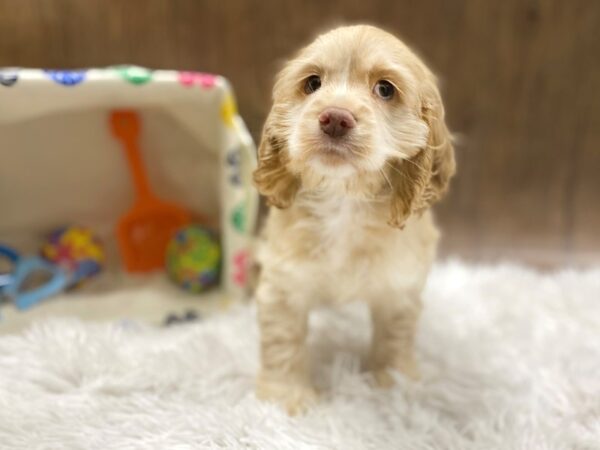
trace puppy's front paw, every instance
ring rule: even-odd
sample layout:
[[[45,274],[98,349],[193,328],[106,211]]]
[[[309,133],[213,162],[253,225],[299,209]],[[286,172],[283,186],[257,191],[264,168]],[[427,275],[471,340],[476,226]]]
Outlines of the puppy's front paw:
[[[415,361],[411,358],[410,360],[399,362],[392,366],[384,368],[376,368],[372,370],[372,372],[376,385],[382,388],[391,388],[396,382],[390,372],[392,370],[396,370],[413,382],[419,381],[421,378],[420,372]]]
[[[389,370],[384,368],[385,369],[378,369],[372,370],[372,373],[376,386],[385,389],[389,389],[395,385],[395,381],[391,374],[390,374]]]
[[[418,365],[414,359],[412,358],[400,362],[396,364],[394,368],[404,375],[410,380],[414,382],[421,380],[421,376]]]
[[[317,403],[318,399],[318,395],[314,388],[309,385],[296,382],[292,382],[276,381],[265,377],[259,376],[256,389],[256,394],[259,399],[276,403],[286,410],[289,415],[296,415],[304,412],[310,407]]]

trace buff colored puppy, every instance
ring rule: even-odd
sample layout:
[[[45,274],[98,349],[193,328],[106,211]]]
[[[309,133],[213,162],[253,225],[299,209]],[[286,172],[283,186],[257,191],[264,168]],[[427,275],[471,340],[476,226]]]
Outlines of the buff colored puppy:
[[[357,300],[366,301],[371,309],[373,336],[369,365],[378,384],[388,386],[393,382],[388,370],[396,370],[413,380],[419,377],[413,350],[414,338],[421,307],[420,295],[435,255],[439,235],[428,208],[443,196],[456,169],[451,138],[445,123],[443,106],[434,75],[408,47],[392,35],[372,26],[341,27],[321,36],[303,50],[279,72],[273,91],[273,105],[265,124],[259,150],[259,165],[253,176],[258,189],[272,207],[257,254],[261,272],[256,292],[261,339],[261,368],[256,389],[259,397],[277,402],[294,414],[317,398],[309,377],[308,357],[305,344],[309,311],[315,306]]]

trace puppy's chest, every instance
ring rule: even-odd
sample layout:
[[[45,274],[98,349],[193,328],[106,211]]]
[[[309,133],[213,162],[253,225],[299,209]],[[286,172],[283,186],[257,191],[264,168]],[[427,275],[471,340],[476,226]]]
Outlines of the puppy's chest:
[[[422,285],[434,255],[437,233],[428,213],[420,218],[411,218],[403,230],[390,227],[387,223],[387,204],[369,204],[349,199],[341,202],[323,202],[313,205],[296,225],[302,241],[308,244],[290,260],[293,273],[289,275],[303,286],[309,284],[317,291],[328,297],[341,301],[353,298],[367,297],[389,289],[403,289]]]
[[[354,212],[349,205],[343,205],[337,210],[328,215],[313,217],[311,227],[315,248],[313,254],[332,260],[337,260],[348,261],[347,257],[356,253],[360,253],[368,249],[369,245],[368,241],[367,224],[363,213]]]
[[[422,284],[433,256],[437,234],[428,213],[421,218],[410,219],[402,231],[387,225],[387,209],[385,204],[368,204],[350,200],[332,202],[299,202],[290,210],[274,210],[268,222],[266,237],[259,249],[258,257],[270,282],[278,284],[280,289],[303,293],[308,297],[320,301],[345,301],[379,295],[383,292],[396,291]]]
[[[307,217],[305,230],[312,247],[310,252],[311,260],[319,265],[326,264],[329,269],[342,272],[354,269],[386,258],[389,250],[382,240],[391,239],[395,241],[397,237],[384,228],[385,223],[374,208],[354,200],[332,201],[314,205]]]

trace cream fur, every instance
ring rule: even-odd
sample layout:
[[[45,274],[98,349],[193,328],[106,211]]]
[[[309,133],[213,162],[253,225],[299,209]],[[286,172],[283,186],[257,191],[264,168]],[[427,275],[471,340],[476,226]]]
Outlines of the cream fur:
[[[261,335],[261,368],[257,391],[260,397],[281,403],[290,413],[296,413],[318,397],[311,385],[305,344],[309,311],[318,305],[340,303],[360,299],[370,306],[373,325],[373,337],[370,365],[380,385],[390,386],[392,379],[387,370],[396,369],[413,379],[419,378],[413,352],[413,342],[421,307],[420,296],[433,260],[439,236],[427,207],[444,192],[454,167],[450,137],[444,124],[442,105],[431,73],[405,45],[391,35],[372,27],[358,26],[337,29],[319,38],[283,69],[274,88],[274,105],[265,127],[255,179],[258,188],[278,209],[271,209],[256,256],[262,270],[256,294]],[[333,139],[321,132],[317,118],[321,111],[332,106],[346,109],[355,117],[356,125],[343,139]],[[397,89],[391,100],[378,97],[372,87],[381,79],[388,80]],[[302,88],[305,78],[319,74],[322,84],[316,92],[305,92]]]

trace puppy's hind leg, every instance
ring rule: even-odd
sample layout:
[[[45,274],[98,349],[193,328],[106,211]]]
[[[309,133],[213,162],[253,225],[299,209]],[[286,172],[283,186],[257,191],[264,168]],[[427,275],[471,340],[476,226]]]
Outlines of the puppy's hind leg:
[[[420,376],[414,353],[415,336],[421,309],[421,303],[418,295],[412,295],[407,298],[403,298],[401,302],[390,301],[374,302],[370,305],[373,329],[372,344],[369,364],[378,385],[382,387],[390,387],[393,383],[393,379],[389,372],[390,369],[399,371],[413,381],[418,380]]]
[[[262,399],[276,402],[285,408],[289,414],[295,414],[301,412],[308,406],[316,401],[316,393],[310,382],[307,351],[305,342],[308,328],[308,310],[303,306],[298,306],[289,301],[282,293],[262,284],[257,291],[258,317],[261,336],[261,369],[257,382],[257,396]]]

